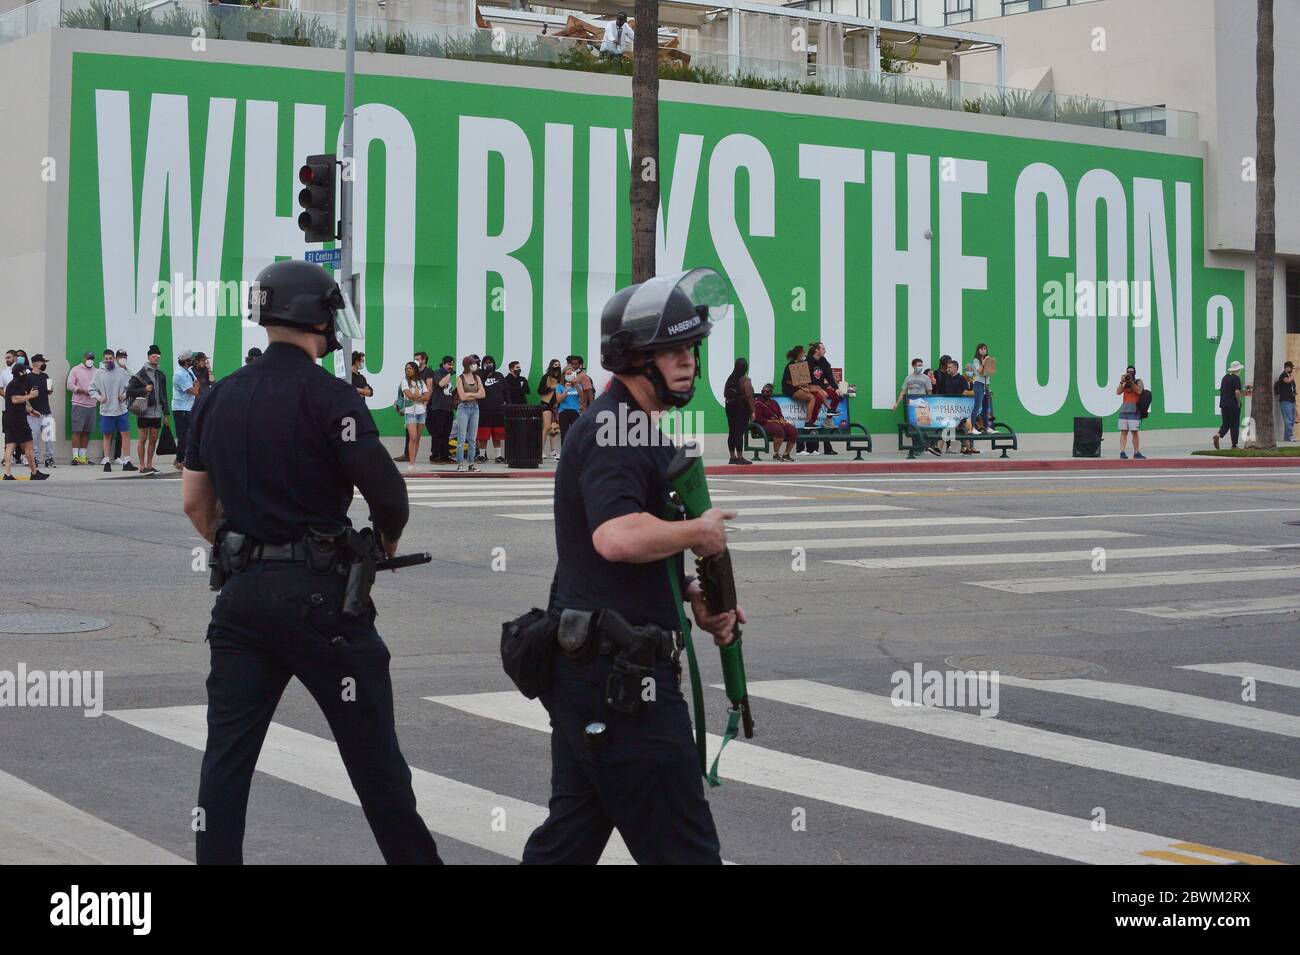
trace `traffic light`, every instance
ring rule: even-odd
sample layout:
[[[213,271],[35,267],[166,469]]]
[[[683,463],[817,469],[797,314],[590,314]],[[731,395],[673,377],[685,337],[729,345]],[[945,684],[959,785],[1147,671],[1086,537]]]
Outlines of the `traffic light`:
[[[303,210],[298,217],[298,224],[308,242],[325,242],[336,240],[335,187],[336,158],[334,154],[310,155],[299,170],[299,180],[303,187],[299,192],[298,201]]]

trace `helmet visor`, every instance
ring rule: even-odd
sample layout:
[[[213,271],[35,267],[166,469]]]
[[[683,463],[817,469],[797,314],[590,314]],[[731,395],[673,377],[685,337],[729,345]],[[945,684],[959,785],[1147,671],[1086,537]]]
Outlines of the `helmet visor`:
[[[624,312],[623,327],[646,327],[654,329],[668,310],[669,302],[679,294],[684,295],[696,312],[697,317],[701,317],[704,310],[724,307],[730,303],[729,293],[725,279],[714,270],[706,268],[699,268],[684,272],[655,277],[643,282],[629,300]]]

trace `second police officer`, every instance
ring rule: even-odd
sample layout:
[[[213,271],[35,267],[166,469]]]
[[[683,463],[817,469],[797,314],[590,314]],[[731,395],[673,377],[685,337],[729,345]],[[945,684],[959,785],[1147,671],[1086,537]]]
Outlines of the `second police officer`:
[[[367,599],[359,616],[343,614],[346,578],[336,571],[345,551],[354,486],[365,498],[379,543],[391,557],[410,514],[405,483],[380,443],[371,413],[350,383],[330,375],[317,361],[337,348],[336,315],[345,307],[339,287],[320,265],[286,260],[264,268],[251,289],[250,308],[270,339],[264,354],[211,387],[193,410],[183,478],[184,510],[200,534],[215,546],[223,582],[209,622],[208,737],[201,770],[196,847],[198,863],[241,863],[247,801],[257,759],[281,695],[293,676],[303,683],[324,712],[359,801],[385,860],[390,863],[440,863],[435,842],[418,812],[409,771],[396,737],[388,650],[375,628],[373,607]]]
[[[656,278],[619,291],[606,306],[601,317],[601,362],[615,376],[609,387],[569,429],[556,477],[554,507],[558,563],[551,609],[561,612],[559,643],[549,688],[540,694],[552,721],[552,789],[547,820],[528,838],[524,863],[595,864],[616,827],[637,862],[719,864],[719,839],[704,792],[702,771],[678,677],[683,599],[690,602],[697,624],[723,646],[744,610],[714,615],[705,606],[698,581],[684,575],[682,555],[687,548],[704,557],[720,553],[726,545],[725,521],[735,514],[714,508],[695,520],[666,520],[670,488],[665,476],[674,448],[636,425],[638,419],[689,403],[699,374],[699,344],[712,330],[708,307],[725,304],[725,284],[713,270],[700,269]],[[634,422],[610,441],[610,422]],[[634,643],[644,651],[638,662],[621,652]]]

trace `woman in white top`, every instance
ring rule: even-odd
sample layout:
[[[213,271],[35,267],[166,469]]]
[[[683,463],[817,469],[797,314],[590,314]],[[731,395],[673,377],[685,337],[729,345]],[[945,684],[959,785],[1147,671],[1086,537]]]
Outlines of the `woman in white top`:
[[[414,361],[406,363],[403,382],[399,387],[397,406],[403,413],[406,425],[407,471],[415,470],[414,462],[418,459],[421,434],[426,417],[426,409],[430,394],[427,383],[420,376],[418,365]]]

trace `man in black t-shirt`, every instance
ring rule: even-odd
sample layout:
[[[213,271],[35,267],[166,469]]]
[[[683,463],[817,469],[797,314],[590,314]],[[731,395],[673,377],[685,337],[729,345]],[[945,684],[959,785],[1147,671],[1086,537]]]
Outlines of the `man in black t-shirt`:
[[[373,389],[361,371],[365,356],[363,352],[352,351],[351,378],[352,384],[360,397],[365,398],[373,395]]]
[[[1212,443],[1217,450],[1220,446],[1220,439],[1231,431],[1232,448],[1238,448],[1241,414],[1241,400],[1247,393],[1244,389],[1238,373],[1245,367],[1238,361],[1232,361],[1220,384],[1220,399],[1221,427],[1212,437]]]
[[[489,439],[495,443],[497,453],[495,459],[496,463],[502,463],[504,459],[504,442],[505,438],[504,411],[506,400],[505,375],[496,366],[495,359],[490,355],[485,355],[482,362],[482,379],[486,395],[480,402],[480,419],[477,432],[478,460],[487,461]]]
[[[4,471],[3,480],[15,480],[11,470],[16,452],[21,451],[31,471],[31,480],[47,479],[48,475],[38,470],[35,456],[32,452],[28,408],[28,403],[37,397],[39,389],[31,380],[30,370],[26,364],[26,357],[19,353],[13,366],[13,376],[4,389],[4,409],[0,417],[4,435],[3,465]]]
[[[38,389],[38,396],[29,403],[29,426],[32,432],[33,447],[32,452],[34,461],[43,463],[47,469],[56,467],[54,461],[56,437],[56,426],[50,403],[50,389],[49,378],[46,372],[47,363],[45,357],[39,353],[31,357],[33,370],[28,377]]]

